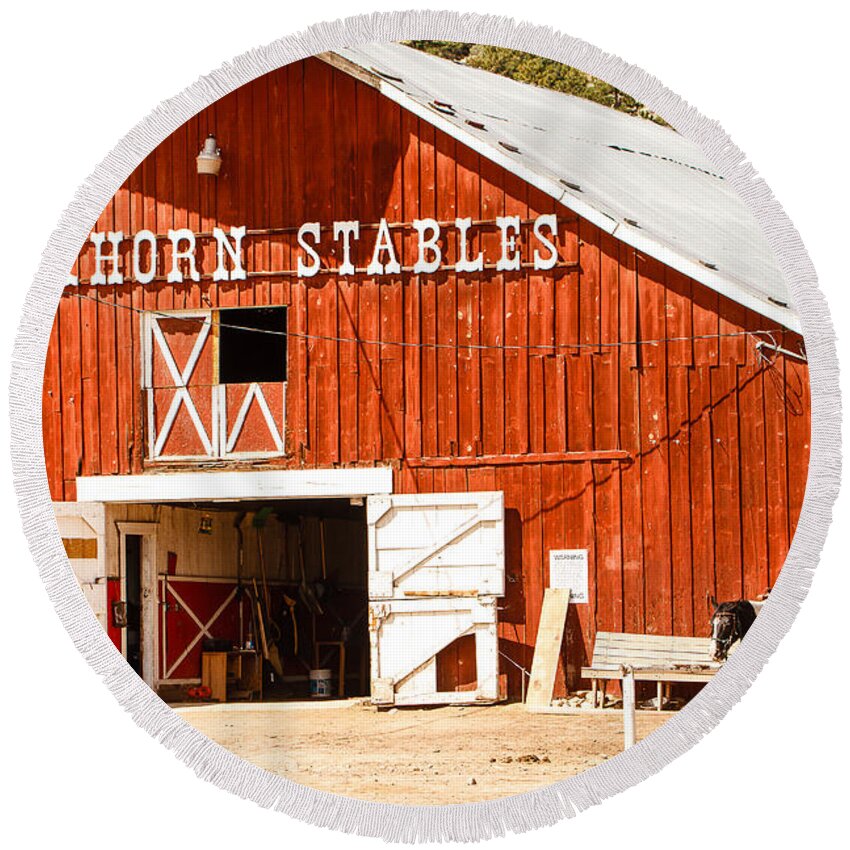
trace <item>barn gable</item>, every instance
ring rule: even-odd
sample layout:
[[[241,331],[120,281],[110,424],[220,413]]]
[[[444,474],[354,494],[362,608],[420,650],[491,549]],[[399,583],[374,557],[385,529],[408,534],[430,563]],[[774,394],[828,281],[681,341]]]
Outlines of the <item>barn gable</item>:
[[[620,240],[792,330],[800,330],[788,289],[774,254],[749,209],[701,150],[670,128],[637,119],[589,101],[515,81],[391,42],[347,48],[322,58],[376,87],[382,94],[513,173]]]

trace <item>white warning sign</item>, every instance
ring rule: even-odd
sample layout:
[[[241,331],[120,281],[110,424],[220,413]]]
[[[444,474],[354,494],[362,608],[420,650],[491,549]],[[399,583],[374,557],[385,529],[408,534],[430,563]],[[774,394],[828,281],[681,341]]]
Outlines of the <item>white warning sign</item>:
[[[570,602],[575,603],[589,603],[588,586],[588,549],[570,549],[568,550],[550,550],[549,556],[550,576],[549,587],[558,588],[570,588]]]

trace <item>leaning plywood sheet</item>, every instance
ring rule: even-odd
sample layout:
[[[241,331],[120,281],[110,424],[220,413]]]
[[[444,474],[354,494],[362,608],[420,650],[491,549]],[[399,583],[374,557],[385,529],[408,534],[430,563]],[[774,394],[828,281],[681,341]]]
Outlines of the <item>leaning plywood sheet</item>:
[[[561,648],[570,596],[570,588],[546,588],[536,640],[526,706],[529,712],[548,708],[551,703],[559,655]]]

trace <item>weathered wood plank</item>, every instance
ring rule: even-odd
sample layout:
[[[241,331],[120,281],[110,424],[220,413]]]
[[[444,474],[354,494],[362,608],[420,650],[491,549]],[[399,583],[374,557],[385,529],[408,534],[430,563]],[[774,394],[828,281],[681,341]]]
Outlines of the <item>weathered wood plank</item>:
[[[515,454],[505,455],[483,455],[475,457],[438,456],[434,457],[411,457],[405,459],[406,464],[414,468],[425,467],[433,468],[489,466],[507,466],[529,464],[552,464],[621,461],[631,462],[634,456],[626,450],[615,449],[613,450],[598,450]]]
[[[59,313],[57,312],[50,335],[45,362],[42,397],[42,431],[47,475],[51,498],[56,501],[64,501],[64,489],[62,463],[63,449],[61,376],[61,341],[59,335]]]
[[[457,339],[457,274],[453,271],[437,273],[437,340],[441,346],[437,351],[437,386],[438,454],[458,454],[458,352],[456,347]],[[438,130],[436,136],[436,207],[438,220],[450,220],[456,217],[457,209],[455,164],[457,153],[457,142]],[[458,251],[456,235],[450,234],[446,241],[446,251],[452,265],[457,261]]]
[[[403,455],[414,456],[422,453],[422,349],[418,346],[421,342],[421,280],[419,275],[409,275],[402,278],[402,297],[403,301],[402,318],[404,341],[413,344],[403,350]],[[420,161],[419,118],[402,109],[400,119],[402,171],[401,175],[402,199],[402,217],[404,221],[412,221],[420,217],[420,194],[419,189]],[[403,265],[412,266],[418,258],[418,240],[414,233],[407,233],[403,238]]]
[[[787,430],[787,464],[789,528],[793,530],[797,524],[804,499],[808,475],[810,420],[810,394],[807,376],[807,365],[789,356],[786,363],[786,382],[785,399]],[[800,349],[800,339],[789,339],[788,343],[791,350]]]
[[[505,305],[505,343],[508,348],[505,353],[505,446],[508,453],[522,453],[530,450],[529,393],[529,375],[530,363],[529,352],[522,347],[529,343],[529,276],[521,271],[504,273]],[[505,204],[505,215],[519,215],[524,218],[528,213],[527,198],[528,186],[514,175],[504,172]]]
[[[766,469],[766,444],[762,372],[761,365],[753,358],[745,365],[738,369],[738,377],[741,502],[742,540],[742,573],[744,598],[753,599],[770,587],[768,547],[768,532],[767,507],[769,500]]]
[[[344,463],[358,461],[359,409],[359,365],[357,337],[360,285],[354,276],[339,276],[337,280],[337,328],[339,336],[345,341],[338,342],[339,430],[339,460]],[[361,188],[358,167],[358,138],[356,121],[344,121],[337,124],[333,133],[334,153],[334,193],[333,208],[334,220],[345,221],[355,220]],[[333,76],[333,115],[344,115],[352,103],[356,103],[357,85],[348,74],[335,72]]]
[[[456,454],[463,456],[480,455],[482,438],[482,419],[480,369],[480,351],[472,346],[479,346],[481,313],[480,298],[480,279],[477,273],[457,274],[457,334],[458,444]],[[479,220],[481,216],[480,156],[458,144],[455,168],[458,216]],[[477,233],[470,240],[470,256],[475,258],[482,249],[481,235]]]
[[[140,356],[135,330],[139,320],[132,310],[132,284],[126,283],[115,289],[114,305],[111,309],[114,326],[114,346],[110,357],[101,357],[101,368],[111,373],[111,381],[115,394],[114,421],[112,427],[114,431],[114,457],[104,459],[114,473],[131,474],[133,470],[134,418],[139,384],[138,363]],[[125,184],[116,195],[114,204],[116,229],[129,233],[133,231],[129,186]]]
[[[481,377],[481,389],[480,404],[482,415],[481,454],[502,454],[505,449],[506,422],[505,351],[501,347],[505,342],[504,326],[506,318],[504,273],[492,273],[481,277],[480,290],[480,342],[491,347],[479,352]],[[491,220],[504,213],[505,203],[503,184],[503,170],[481,156],[479,160],[480,178],[480,214],[483,220]],[[499,248],[499,239],[495,228],[486,228],[480,237],[481,247],[486,256],[495,256]]]
[[[544,595],[539,625],[536,635],[534,656],[532,665],[526,704],[529,711],[547,707],[551,704],[557,669],[562,644],[571,591],[567,588],[547,588]]]
[[[381,375],[381,423],[382,457],[397,458],[404,454],[404,349],[393,343],[404,339],[404,306],[401,275],[389,275],[380,282],[380,339],[391,343],[381,345],[379,350]],[[380,215],[390,221],[397,221],[401,218],[403,199],[402,184],[398,174],[402,157],[401,138],[401,110],[397,105],[383,105],[383,115],[378,126],[378,150],[380,154],[377,186],[381,187],[380,196],[376,196]],[[396,260],[402,256],[402,235],[393,232],[391,239]],[[385,252],[382,256],[384,261],[389,262],[389,254]]]
[[[623,627],[630,631],[642,631],[645,627],[643,560],[643,532],[641,487],[643,460],[641,450],[640,421],[639,373],[636,367],[639,361],[638,348],[627,344],[617,349],[619,357],[619,434],[620,446],[634,453],[637,459],[631,467],[622,470],[620,491],[623,562]],[[637,339],[637,280],[635,251],[620,243],[620,325],[623,343],[630,343]]]
[[[290,332],[296,335],[290,338],[288,347],[290,360],[287,408],[289,419],[287,430],[290,435],[292,452],[299,462],[307,462],[310,449],[308,417],[316,412],[307,408],[308,389],[307,384],[308,366],[307,341],[304,337],[307,331],[306,287],[301,280],[292,282],[290,301],[292,309],[288,319]],[[304,135],[305,98],[304,93],[304,63],[293,63],[287,67],[288,127],[288,168],[290,187],[287,196],[291,221],[305,221],[305,153],[307,142]]]
[[[728,600],[743,598],[743,587],[741,552],[741,502],[739,468],[740,464],[739,424],[740,418],[737,388],[737,363],[728,363],[711,370],[711,389],[712,464],[714,493],[714,527],[717,599]]]
[[[420,278],[421,339],[424,345],[420,353],[421,373],[419,380],[421,388],[422,452],[426,455],[437,455],[440,449],[438,429],[438,388],[437,377],[438,373],[437,350],[434,345],[437,341],[437,297],[438,283],[437,276],[428,275]],[[424,218],[435,218],[437,214],[436,185],[436,131],[432,125],[421,121],[419,131],[419,159],[420,165],[419,188],[419,202],[420,216]]]
[[[640,381],[640,438],[643,476],[641,490],[643,527],[644,560],[643,569],[646,592],[646,630],[651,633],[668,633],[672,626],[672,562],[670,533],[669,450],[669,434],[667,418],[667,377],[666,344],[653,342],[642,346],[642,367]],[[638,286],[641,309],[641,333],[644,340],[654,341],[665,338],[665,292],[663,284],[663,265],[648,257],[638,257]]]
[[[339,459],[340,428],[339,423],[339,376],[337,344],[334,340],[338,335],[337,282],[329,277],[313,278],[307,285],[308,332],[312,335],[307,342],[308,361],[309,405],[314,411],[310,443],[317,459],[322,458],[324,463],[336,463]],[[326,165],[334,161],[334,127],[333,70],[326,64],[311,58],[304,65],[305,104],[309,104],[304,117],[305,138],[308,142],[305,182],[305,219],[327,225],[334,217],[335,177],[334,170]],[[328,252],[325,247],[320,253],[326,257]]]

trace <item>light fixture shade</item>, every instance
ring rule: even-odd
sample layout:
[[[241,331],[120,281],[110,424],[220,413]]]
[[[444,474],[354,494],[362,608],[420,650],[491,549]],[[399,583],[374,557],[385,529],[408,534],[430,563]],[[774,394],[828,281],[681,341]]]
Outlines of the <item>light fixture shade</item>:
[[[214,134],[210,133],[206,139],[203,147],[196,158],[197,170],[197,174],[204,174],[216,176],[219,174],[221,166],[221,152]]]

